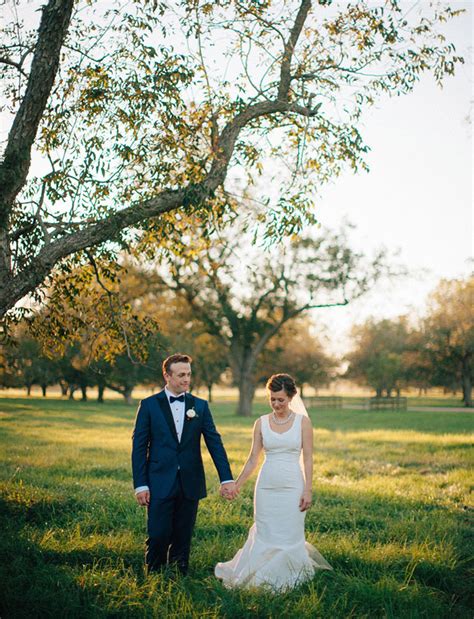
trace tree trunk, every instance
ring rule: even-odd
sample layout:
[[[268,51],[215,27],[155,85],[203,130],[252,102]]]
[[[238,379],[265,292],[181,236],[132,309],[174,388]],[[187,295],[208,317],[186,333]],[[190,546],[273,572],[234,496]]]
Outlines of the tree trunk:
[[[133,387],[126,387],[122,392],[122,394],[127,403],[127,404],[132,405],[133,403],[132,397]]]
[[[253,372],[249,372],[248,368],[244,368],[240,373],[238,378],[239,398],[237,413],[240,416],[251,416],[252,410],[252,403],[255,395],[256,385]]]
[[[302,383],[299,388],[300,394],[300,396],[303,400],[304,396],[303,391],[304,387],[303,383]]]
[[[47,390],[47,386],[46,384],[42,384],[41,386],[42,392],[43,397],[46,397]]]
[[[104,401],[104,395],[105,387],[105,383],[99,382],[98,383],[98,396],[97,400],[99,403],[103,403]]]
[[[81,385],[82,398],[80,399],[83,401],[87,401],[87,385]]]
[[[255,392],[255,385],[253,381],[248,379],[243,378],[239,383],[239,400],[237,412],[237,415],[242,416],[250,416],[252,411],[252,404]]]
[[[67,396],[68,392],[68,385],[66,382],[62,381],[60,381],[59,385],[61,390],[61,394],[63,397]]]
[[[72,385],[70,385],[69,388],[69,400],[74,400],[74,393],[76,389],[76,387]]]
[[[382,388],[378,387],[377,389],[376,387],[376,396],[377,398],[381,398],[382,396]]]
[[[208,401],[211,402],[212,402],[212,383],[211,383],[207,385],[208,393]]]
[[[31,384],[26,384],[27,395],[28,397],[31,396],[31,392],[32,386]]]
[[[462,373],[461,377],[462,383],[463,398],[464,406],[467,407],[472,407],[473,404],[472,399],[472,392],[471,369],[471,354],[463,355],[462,362]]]

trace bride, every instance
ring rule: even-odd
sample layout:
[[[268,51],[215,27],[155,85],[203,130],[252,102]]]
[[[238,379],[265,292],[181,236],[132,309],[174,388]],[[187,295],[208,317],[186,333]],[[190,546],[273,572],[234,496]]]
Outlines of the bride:
[[[296,394],[296,387],[293,378],[287,374],[277,374],[270,377],[266,385],[272,412],[259,418],[254,425],[252,446],[247,460],[236,482],[237,491],[241,488],[257,466],[262,448],[265,453],[265,460],[260,470],[256,484],[254,499],[254,521],[244,545],[229,562],[216,564],[215,574],[228,587],[265,585],[275,590],[284,590],[294,587],[311,578],[317,569],[332,569],[324,558],[304,537],[304,523],[306,512],[312,500],[312,426],[301,399]],[[295,402],[302,409],[299,415],[295,410]],[[301,450],[303,455],[304,475],[301,464]]]

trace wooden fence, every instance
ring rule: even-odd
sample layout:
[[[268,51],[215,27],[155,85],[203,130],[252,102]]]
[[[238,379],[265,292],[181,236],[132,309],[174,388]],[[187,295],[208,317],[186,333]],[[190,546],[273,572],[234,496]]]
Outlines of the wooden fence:
[[[373,397],[369,399],[369,410],[407,410],[407,397]]]

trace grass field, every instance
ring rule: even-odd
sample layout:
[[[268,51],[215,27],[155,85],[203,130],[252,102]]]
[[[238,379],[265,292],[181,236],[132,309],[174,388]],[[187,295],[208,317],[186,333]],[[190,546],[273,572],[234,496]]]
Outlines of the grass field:
[[[0,399],[1,489],[1,584],[1,617],[235,617],[412,618],[421,617],[470,617],[468,567],[473,507],[469,503],[469,461],[473,417],[471,413],[335,411],[315,410],[312,415],[315,430],[314,503],[306,518],[307,537],[335,567],[333,573],[320,573],[310,582],[289,593],[277,596],[261,591],[227,591],[213,576],[214,563],[230,558],[243,543],[252,520],[252,483],[234,503],[224,502],[217,494],[217,477],[207,456],[209,496],[200,506],[192,550],[190,574],[186,578],[145,577],[143,568],[144,512],[136,505],[131,489],[129,456],[134,410],[118,401],[102,405],[49,399]],[[215,404],[214,414],[235,471],[239,470],[250,445],[252,420],[233,417],[234,403]],[[256,413],[266,412],[266,405],[258,404]]]

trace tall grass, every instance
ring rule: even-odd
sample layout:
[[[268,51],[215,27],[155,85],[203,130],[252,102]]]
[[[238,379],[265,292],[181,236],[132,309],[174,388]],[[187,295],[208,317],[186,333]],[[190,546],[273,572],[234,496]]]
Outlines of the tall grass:
[[[190,573],[186,578],[163,574],[146,577],[143,569],[144,513],[135,503],[131,488],[129,456],[134,410],[119,402],[102,404],[32,399],[1,399],[0,403],[1,487],[0,520],[1,584],[0,595],[1,617],[312,617],[334,618],[365,617],[470,617],[468,571],[472,506],[469,502],[469,476],[472,417],[469,413],[336,411],[312,410],[315,444],[314,504],[306,518],[307,537],[333,565],[334,572],[317,574],[312,581],[289,593],[274,595],[257,589],[228,591],[213,576],[214,563],[230,558],[243,543],[252,520],[252,487],[251,483],[234,503],[225,502],[217,494],[217,478],[209,457],[205,457],[210,496],[201,502],[192,548]],[[234,417],[234,403],[215,404],[214,415],[235,471],[239,470],[250,445],[253,420]],[[263,413],[267,406],[258,403],[256,413]]]

